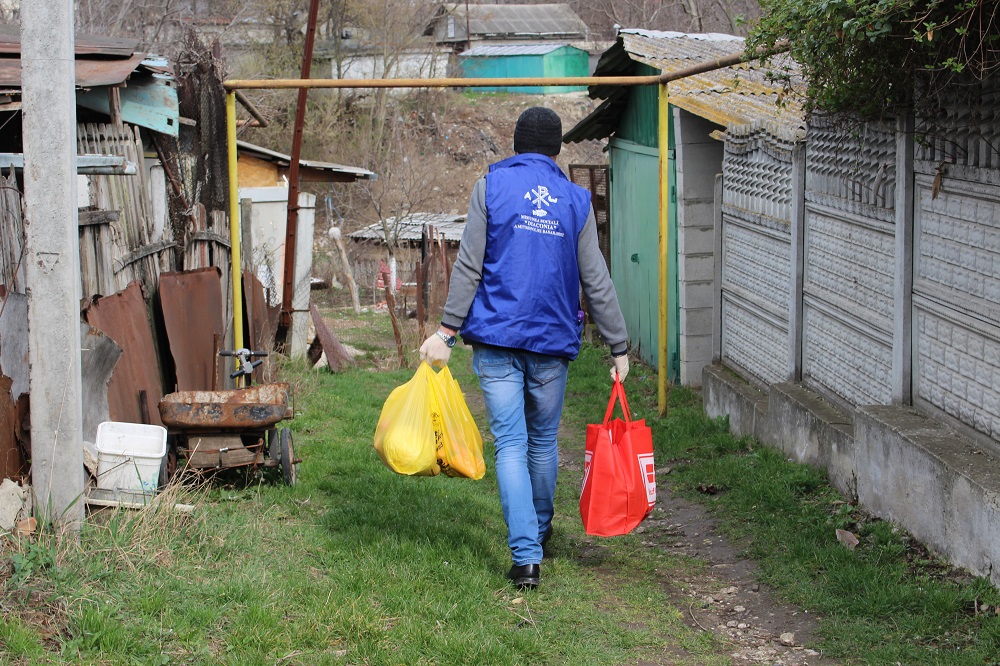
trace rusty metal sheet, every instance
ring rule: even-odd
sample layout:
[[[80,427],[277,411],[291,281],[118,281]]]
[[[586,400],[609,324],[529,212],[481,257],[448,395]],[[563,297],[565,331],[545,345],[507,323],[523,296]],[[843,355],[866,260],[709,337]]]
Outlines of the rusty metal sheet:
[[[275,383],[230,390],[214,391],[180,391],[168,394],[159,402],[159,410],[163,423],[170,427],[183,428],[261,428],[273,425],[284,418],[289,402],[289,385],[285,383]]]
[[[168,341],[176,372],[176,389],[180,391],[200,391],[213,389],[219,366],[215,339],[224,340],[223,301],[221,269],[216,266],[183,272],[165,273],[160,276],[159,298],[167,333]]]
[[[327,363],[331,371],[339,372],[343,365],[349,363],[351,358],[344,347],[326,325],[315,304],[310,304],[310,310],[311,318],[316,330],[316,335],[326,355]]]
[[[256,275],[249,271],[243,271],[243,282],[244,311],[248,329],[246,338],[248,346],[253,350],[272,352],[274,348],[275,337],[280,313],[280,306],[273,307],[268,304],[264,287]],[[254,371],[253,380],[258,382],[271,380],[273,373],[273,362],[268,357],[263,359],[264,363]]]
[[[227,468],[250,465],[260,465],[264,463],[263,454],[263,439],[249,446],[244,445],[240,436],[236,435],[211,435],[207,436],[190,436],[187,440],[187,448],[182,451],[187,458],[191,467],[203,469]]]
[[[141,54],[137,54],[127,58],[108,60],[83,60],[79,59],[75,60],[76,86],[80,88],[117,85],[124,82],[137,68],[146,56]],[[21,87],[21,58],[0,58],[0,86],[9,87]]]
[[[122,356],[113,373],[108,386],[109,413],[112,420],[135,423],[143,423],[140,401],[140,391],[145,391],[149,407],[157,404],[162,396],[161,372],[146,305],[138,282],[132,282],[124,291],[98,299],[86,308],[84,315],[87,322],[115,341],[122,350]],[[162,425],[158,411],[150,408],[149,415],[153,424]]]
[[[11,397],[11,378],[0,375],[0,479],[18,479],[26,476],[28,471],[26,458],[19,442],[19,435],[21,431],[18,408],[16,402]]]
[[[27,301],[24,293],[10,292],[0,303],[0,372],[12,380],[10,391],[12,399],[16,401],[20,396],[29,393],[28,333],[27,326]]]
[[[123,353],[122,349],[104,333],[85,323],[81,323],[81,367],[83,422],[83,441],[95,442],[97,429],[101,422],[111,420],[108,396],[108,386],[116,366]]]

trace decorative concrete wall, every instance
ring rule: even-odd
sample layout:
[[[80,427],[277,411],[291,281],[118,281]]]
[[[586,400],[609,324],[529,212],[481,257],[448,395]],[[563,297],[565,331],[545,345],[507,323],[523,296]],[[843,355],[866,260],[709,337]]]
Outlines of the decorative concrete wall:
[[[895,158],[895,129],[878,125],[860,126],[818,117],[809,128],[805,149],[805,200],[803,226],[803,316],[801,378],[807,384],[842,399],[851,405],[884,404],[891,400],[893,312],[895,256],[894,208]]]
[[[715,358],[729,370],[713,365],[704,372],[705,406],[710,416],[728,415],[733,432],[751,435],[786,452],[793,459],[825,468],[836,488],[858,500],[875,515],[897,522],[938,553],[999,585],[1000,527],[1000,325],[1000,85],[993,90],[966,91],[932,119],[899,119],[894,125],[853,123],[814,117],[804,142],[786,154],[770,151],[766,139],[729,130],[715,229],[722,262],[717,271]]]
[[[980,442],[1000,453],[1000,121],[996,107],[1000,92],[980,92],[978,99],[958,100],[932,121],[917,122],[914,168],[913,291],[913,344],[912,367],[914,405],[952,425],[969,427]]]
[[[788,379],[790,305],[791,293],[792,257],[793,165],[791,145],[774,139],[762,132],[750,131],[740,134],[732,129],[724,147],[722,204],[717,219],[716,240],[721,267],[716,288],[719,335],[715,345],[715,356],[763,386]]]

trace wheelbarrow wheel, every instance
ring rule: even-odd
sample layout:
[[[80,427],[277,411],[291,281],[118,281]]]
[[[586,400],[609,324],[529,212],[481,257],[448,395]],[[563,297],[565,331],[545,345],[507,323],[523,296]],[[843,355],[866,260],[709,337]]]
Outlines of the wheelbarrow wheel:
[[[282,428],[280,432],[281,467],[283,478],[285,483],[290,486],[295,484],[297,479],[297,471],[294,456],[294,450],[291,432],[289,428]]]

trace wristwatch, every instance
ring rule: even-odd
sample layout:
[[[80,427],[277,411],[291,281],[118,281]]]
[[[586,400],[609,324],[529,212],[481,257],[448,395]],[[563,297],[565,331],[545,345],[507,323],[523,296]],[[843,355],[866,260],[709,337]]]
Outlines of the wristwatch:
[[[436,334],[440,339],[444,341],[446,345],[450,348],[454,347],[456,343],[456,337],[453,335],[448,335],[440,330],[436,330]]]

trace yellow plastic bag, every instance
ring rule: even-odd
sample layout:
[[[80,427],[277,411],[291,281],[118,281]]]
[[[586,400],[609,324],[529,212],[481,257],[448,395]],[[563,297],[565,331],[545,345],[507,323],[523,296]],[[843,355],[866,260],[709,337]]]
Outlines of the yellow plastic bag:
[[[436,475],[441,471],[436,456],[437,439],[432,419],[434,401],[429,385],[430,381],[437,381],[433,370],[425,363],[421,363],[412,379],[392,391],[383,405],[374,436],[374,447],[384,464],[397,473],[408,475]]]
[[[409,475],[435,475],[442,472],[447,475],[481,479],[485,473],[482,438],[458,384],[447,367],[437,373],[426,363],[421,363],[412,379],[392,392],[384,403],[375,434],[374,446],[384,464],[397,473]]]
[[[442,436],[438,439],[437,460],[443,473],[452,476],[459,476],[480,480],[485,474],[485,465],[483,457],[483,443],[480,431],[476,425],[457,381],[453,377],[449,369],[446,365],[436,376],[436,382],[432,382],[435,398],[440,408],[440,426],[435,426]]]

